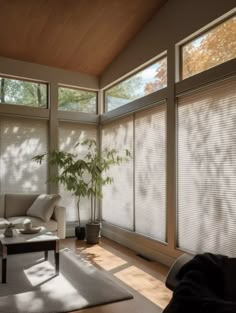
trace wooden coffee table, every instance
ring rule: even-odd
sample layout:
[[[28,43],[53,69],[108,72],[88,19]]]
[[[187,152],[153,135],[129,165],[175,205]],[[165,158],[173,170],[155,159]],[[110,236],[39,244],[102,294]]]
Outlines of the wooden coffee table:
[[[26,253],[39,252],[44,251],[45,259],[48,259],[48,251],[53,249],[55,257],[55,271],[57,276],[59,273],[59,238],[52,233],[48,231],[43,227],[40,232],[35,234],[25,235],[27,234],[21,234],[19,230],[15,230],[16,234],[15,236],[10,238],[8,237],[4,237],[3,231],[0,231],[0,251],[2,258],[2,283],[6,283],[7,279],[7,259],[8,255]]]

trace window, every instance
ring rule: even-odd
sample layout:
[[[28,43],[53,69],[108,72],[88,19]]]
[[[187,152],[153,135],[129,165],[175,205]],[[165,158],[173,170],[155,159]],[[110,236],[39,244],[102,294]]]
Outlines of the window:
[[[102,207],[103,219],[108,222],[118,226],[144,235],[166,243],[166,104],[164,103],[152,108],[136,113],[134,117],[131,116],[111,122],[103,126],[102,135],[102,147],[106,147],[114,148],[120,151],[127,149],[132,153],[133,157],[128,163],[123,163],[118,167],[114,167],[109,170],[109,174],[114,178],[114,182],[110,185],[103,186],[103,194]]]
[[[229,19],[225,21],[217,26],[199,36],[190,42],[187,43],[181,47],[182,63],[182,79],[184,79],[199,73],[230,60],[236,57],[236,16],[234,16]]]
[[[59,100],[58,102],[59,110],[69,111],[73,111],[89,113],[97,113],[97,92],[81,90],[68,88],[66,87],[59,87]]]
[[[33,119],[6,117],[0,117],[0,193],[25,193],[47,193],[47,160],[43,161],[41,166],[31,159],[36,155],[44,153],[48,151],[48,128],[47,121]]]
[[[108,175],[114,178],[114,182],[110,185],[103,186],[102,212],[104,220],[118,226],[131,230],[133,230],[133,161],[132,159],[127,162],[123,162],[120,166],[114,166],[108,171]],[[133,117],[127,117],[104,125],[102,132],[102,147],[115,148],[121,155],[127,148],[132,154],[133,150]]]
[[[158,240],[165,242],[166,240],[166,104],[161,104],[154,108],[143,111],[135,114],[135,228],[136,232],[140,233]]]
[[[106,111],[109,111],[124,105],[139,98],[140,98],[166,87],[167,85],[167,58],[165,57],[155,63],[127,79],[105,91],[105,99]]]
[[[47,108],[47,84],[36,82],[31,82],[23,80],[13,79],[8,78],[0,77],[0,104],[12,104],[26,106],[42,108]]]
[[[235,257],[236,253],[236,192],[236,160],[235,156],[236,150],[236,77],[223,81],[179,98],[178,105],[178,218],[178,247],[182,249],[199,253],[207,251],[211,252],[224,254]]]
[[[69,152],[77,154],[81,157],[86,153],[85,148],[80,145],[74,149],[75,144],[89,138],[92,139],[97,139],[97,131],[96,126],[91,126],[81,125],[77,123],[61,122],[59,124],[59,149]],[[61,201],[62,205],[67,208],[66,213],[66,219],[71,222],[78,221],[77,210],[77,198],[71,195],[71,193],[65,190],[63,186],[59,186],[59,192],[62,197]],[[89,219],[90,215],[90,201],[86,198],[82,198],[80,204],[80,216],[82,221]]]

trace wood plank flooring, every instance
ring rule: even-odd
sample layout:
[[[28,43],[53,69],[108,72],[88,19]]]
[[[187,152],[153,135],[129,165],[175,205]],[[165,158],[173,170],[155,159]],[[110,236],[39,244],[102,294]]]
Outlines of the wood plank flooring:
[[[167,267],[159,263],[146,260],[136,255],[133,251],[103,237],[98,245],[88,245],[84,242],[70,238],[61,241],[60,248],[68,248],[79,254],[90,263],[102,270],[111,274],[112,279],[116,280],[133,294],[134,299],[95,307],[73,312],[74,313],[147,313],[159,313],[168,304],[172,294],[164,285],[165,278],[168,271]]]

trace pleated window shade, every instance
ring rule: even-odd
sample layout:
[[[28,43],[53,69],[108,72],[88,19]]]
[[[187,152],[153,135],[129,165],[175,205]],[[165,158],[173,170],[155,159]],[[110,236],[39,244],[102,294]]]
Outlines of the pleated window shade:
[[[161,104],[154,108],[143,111],[135,114],[135,227],[137,232],[153,238],[157,240],[165,242],[166,240],[166,104]]]
[[[84,141],[86,139],[93,139],[97,140],[97,130],[96,126],[89,126],[81,124],[75,123],[63,122],[59,122],[59,149],[64,151],[73,153],[78,155],[79,158],[83,158],[87,152],[85,147],[79,146],[75,149],[74,147],[76,143]],[[66,221],[71,222],[78,221],[77,202],[77,197],[73,196],[70,192],[66,191],[64,187],[61,184],[59,187],[59,192],[62,197],[61,204],[66,207]],[[90,217],[90,201],[87,197],[85,198],[81,198],[80,205],[80,217],[82,221],[87,221]]]
[[[105,185],[103,188],[102,215],[104,220],[118,226],[131,230],[133,230],[133,158],[126,163],[122,163],[121,165],[112,167],[107,174],[112,177],[113,177],[114,181],[111,185]],[[115,148],[122,155],[127,148],[133,155],[133,117],[126,117],[110,123],[103,126],[102,133],[102,147]]]
[[[47,162],[43,161],[41,166],[31,159],[38,154],[42,154],[48,151],[48,126],[47,121],[23,118],[5,117],[0,117],[0,193],[43,193],[47,192],[47,186],[46,182],[47,178]]]
[[[178,224],[177,232],[178,238],[177,244],[179,248],[197,253],[209,251],[215,253],[219,253],[236,257],[236,77],[220,82],[179,98],[178,103],[178,208],[177,216]]]

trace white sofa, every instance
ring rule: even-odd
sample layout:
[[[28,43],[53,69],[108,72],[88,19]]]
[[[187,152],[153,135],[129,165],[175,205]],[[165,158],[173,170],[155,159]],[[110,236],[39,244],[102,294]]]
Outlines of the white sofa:
[[[27,215],[28,210],[37,198],[38,198],[39,194],[13,194],[7,193],[0,196],[0,228],[3,228],[4,224],[11,223],[16,223],[27,218],[31,220],[33,226],[44,226],[48,230],[56,234],[61,239],[65,238],[65,208],[58,205],[55,205],[52,216],[50,220],[46,222],[39,218]]]

